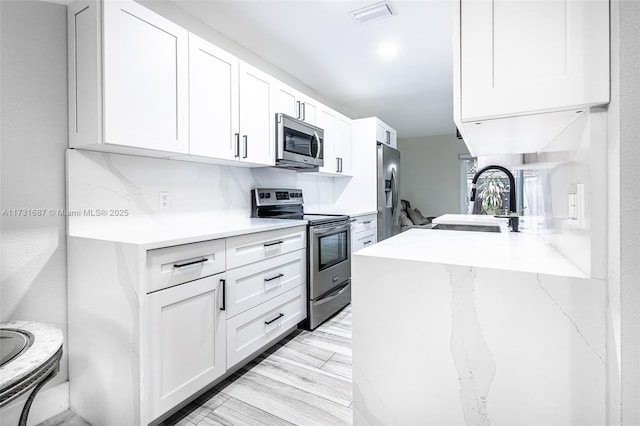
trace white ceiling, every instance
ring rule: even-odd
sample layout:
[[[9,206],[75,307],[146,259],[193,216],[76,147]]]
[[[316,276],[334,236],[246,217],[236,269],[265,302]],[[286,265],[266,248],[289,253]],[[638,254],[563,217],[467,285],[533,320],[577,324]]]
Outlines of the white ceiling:
[[[177,6],[206,24],[290,74],[325,97],[357,117],[377,116],[398,130],[400,138],[448,134],[455,132],[452,115],[452,25],[453,13],[451,0],[389,0],[396,15],[360,23],[354,20],[349,12],[377,1],[305,0],[214,0],[173,0]],[[399,45],[399,53],[394,60],[382,60],[375,54],[378,43],[393,41]]]

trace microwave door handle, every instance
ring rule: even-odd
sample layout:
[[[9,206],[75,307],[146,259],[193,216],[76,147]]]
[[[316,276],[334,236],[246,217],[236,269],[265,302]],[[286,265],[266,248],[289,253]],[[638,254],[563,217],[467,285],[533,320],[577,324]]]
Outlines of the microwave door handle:
[[[314,133],[314,137],[317,141],[318,145],[318,149],[315,158],[317,161],[319,157],[321,152],[322,152],[322,148],[321,144],[322,144],[318,134],[315,130]]]

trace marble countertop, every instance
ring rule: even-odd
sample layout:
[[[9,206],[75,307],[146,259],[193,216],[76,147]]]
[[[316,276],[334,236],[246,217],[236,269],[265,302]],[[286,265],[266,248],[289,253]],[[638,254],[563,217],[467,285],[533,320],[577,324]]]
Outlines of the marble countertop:
[[[385,258],[495,269],[584,278],[589,278],[580,269],[564,257],[535,233],[513,232],[499,233],[425,229],[411,229],[354,253],[354,258],[358,256],[369,256]]]
[[[493,216],[487,215],[451,214],[446,214],[433,219],[432,223],[437,224],[460,225],[467,225],[488,226],[506,224],[509,219],[505,218],[497,218]]]
[[[107,223],[102,223],[75,221],[73,228],[69,230],[69,236],[140,245],[145,249],[151,249],[174,245],[186,244],[201,241],[224,238],[245,234],[307,225],[307,220],[293,220],[250,218],[209,218],[202,216],[192,216],[185,214],[161,221],[152,221],[147,217],[120,219],[115,219]]]
[[[32,334],[34,338],[33,344],[11,361],[0,367],[0,387],[2,389],[15,383],[31,373],[48,360],[59,350],[63,342],[63,338],[61,330],[51,325],[37,322],[27,321],[14,321],[12,322],[0,323],[0,328],[5,329],[12,329],[22,331],[26,331]]]

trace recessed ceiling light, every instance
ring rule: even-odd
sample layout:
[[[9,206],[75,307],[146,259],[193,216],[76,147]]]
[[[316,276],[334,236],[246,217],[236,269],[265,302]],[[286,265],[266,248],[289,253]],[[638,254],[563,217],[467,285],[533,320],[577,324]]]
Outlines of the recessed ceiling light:
[[[377,48],[376,51],[379,57],[383,59],[389,59],[395,57],[399,53],[399,48],[397,44],[392,42],[388,42],[380,44]]]
[[[382,1],[350,12],[355,19],[360,22],[371,20],[377,18],[388,16],[392,16],[394,13],[390,5],[387,1]]]

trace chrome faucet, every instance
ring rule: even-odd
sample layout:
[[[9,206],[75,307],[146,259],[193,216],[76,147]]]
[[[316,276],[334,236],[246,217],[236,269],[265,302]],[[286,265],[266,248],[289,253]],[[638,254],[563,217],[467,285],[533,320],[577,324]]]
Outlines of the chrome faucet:
[[[513,232],[518,232],[519,224],[519,218],[517,215],[515,187],[515,180],[513,174],[505,167],[497,165],[489,165],[477,171],[472,180],[470,201],[475,201],[476,195],[476,185],[480,175],[489,170],[497,170],[505,173],[509,180],[509,210],[510,214],[507,216],[498,216],[501,217],[509,217],[509,224],[511,227]]]

